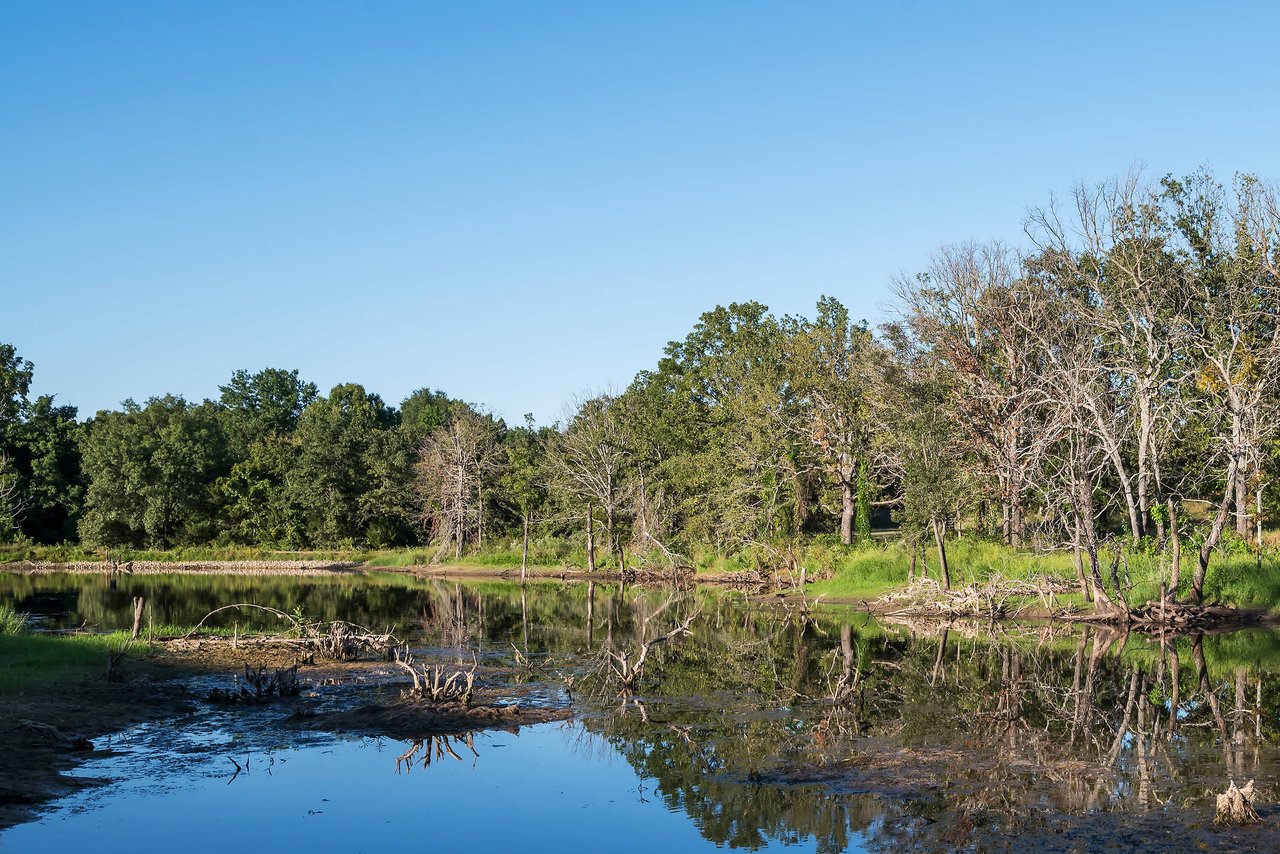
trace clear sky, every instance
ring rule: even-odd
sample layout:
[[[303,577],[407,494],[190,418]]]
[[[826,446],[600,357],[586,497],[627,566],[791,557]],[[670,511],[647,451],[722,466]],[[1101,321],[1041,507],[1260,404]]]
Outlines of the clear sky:
[[[1080,180],[1096,182],[1141,164],[1152,177],[1210,166],[1223,178],[1240,169],[1280,179],[1280,5],[1270,3],[646,2],[318,2],[39,2],[0,5],[0,336],[37,364],[35,390],[92,412],[165,392],[211,398],[236,368],[293,367],[322,388],[356,380],[394,404],[419,386],[437,387],[509,417],[555,421],[565,399],[588,388],[623,387],[714,304],[757,299],[784,313],[806,313],[825,292],[873,322],[883,318],[893,275],[919,269],[943,242],[1020,237],[1025,210]]]

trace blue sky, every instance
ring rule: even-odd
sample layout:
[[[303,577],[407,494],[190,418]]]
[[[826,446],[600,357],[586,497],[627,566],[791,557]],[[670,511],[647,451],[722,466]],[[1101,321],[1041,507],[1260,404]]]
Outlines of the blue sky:
[[[1265,3],[994,3],[522,2],[41,2],[0,7],[0,337],[36,363],[36,389],[91,412],[167,392],[211,398],[236,368],[293,367],[322,387],[356,380],[394,404],[419,386],[437,387],[508,416],[556,420],[566,399],[589,388],[623,387],[714,304],[757,299],[784,313],[805,313],[826,292],[874,323],[884,316],[894,275],[919,269],[943,242],[1019,238],[1026,209],[1081,180],[1097,182],[1142,164],[1152,178],[1208,165],[1225,178],[1238,169],[1280,179],[1280,68],[1274,50],[1280,7]]]

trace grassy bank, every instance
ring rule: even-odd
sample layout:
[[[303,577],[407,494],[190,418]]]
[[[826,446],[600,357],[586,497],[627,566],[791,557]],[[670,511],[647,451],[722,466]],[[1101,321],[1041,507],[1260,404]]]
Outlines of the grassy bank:
[[[310,551],[287,551],[255,547],[189,547],[164,550],[112,549],[112,559],[172,563],[194,562],[297,561],[308,560],[361,563],[372,568],[399,569],[431,565],[438,558],[450,566],[499,569],[518,569],[522,558],[519,540],[493,539],[484,549],[465,554],[457,561],[434,546],[384,550],[341,549]],[[870,599],[907,583],[911,554],[899,540],[879,540],[864,545],[844,546],[832,538],[820,537],[792,545],[797,566],[804,567],[809,578],[820,579],[809,589],[832,598]],[[1039,553],[967,536],[947,543],[953,585],[982,584],[996,574],[1014,581],[1049,575],[1075,585],[1075,565],[1069,550]],[[1230,539],[1213,555],[1205,591],[1211,601],[1267,610],[1280,610],[1280,550],[1268,543],[1260,569],[1255,555],[1243,542]],[[1160,582],[1169,576],[1169,554],[1156,552],[1149,546],[1124,548],[1118,570],[1127,602],[1136,606],[1157,597]],[[705,548],[688,555],[701,578],[757,570],[766,572],[784,562],[779,550],[767,546],[750,546],[728,556]],[[577,538],[543,537],[531,541],[528,558],[531,567],[585,569],[586,554]],[[0,563],[27,561],[49,563],[102,560],[106,552],[70,545],[54,546],[0,545]],[[1179,596],[1188,596],[1195,562],[1194,542],[1185,544]],[[597,552],[597,567],[615,570],[616,564],[603,548]],[[936,553],[930,548],[924,553],[930,575],[936,575]],[[1104,557],[1103,575],[1110,591],[1112,552]],[[654,567],[666,567],[664,556],[652,553],[650,560]],[[633,555],[631,565],[644,565],[644,559]]]
[[[1068,551],[1037,553],[983,540],[961,539],[947,543],[948,561],[953,585],[982,584],[997,575],[1010,580],[1027,580],[1046,575],[1076,586],[1074,556]],[[1280,612],[1280,555],[1268,550],[1259,567],[1257,556],[1238,544],[1231,544],[1214,554],[1206,579],[1205,593],[1208,601]],[[812,593],[842,598],[869,599],[907,583],[911,555],[901,543],[857,548],[831,558],[832,577],[812,585]],[[1130,547],[1123,550],[1117,569],[1125,600],[1135,607],[1158,597],[1160,584],[1170,578],[1170,553]],[[1191,577],[1196,564],[1196,554],[1183,552],[1177,597],[1188,597],[1191,592]],[[1103,578],[1112,593],[1111,554],[1104,561]],[[927,553],[929,576],[937,577],[936,553],[931,550]]]
[[[0,660],[5,664],[0,670],[0,696],[13,695],[48,684],[56,684],[89,677],[106,680],[108,653],[119,651],[129,638],[126,633],[68,635],[62,636],[25,633],[24,634],[0,636]],[[129,648],[135,652],[148,651],[147,645],[134,642]]]

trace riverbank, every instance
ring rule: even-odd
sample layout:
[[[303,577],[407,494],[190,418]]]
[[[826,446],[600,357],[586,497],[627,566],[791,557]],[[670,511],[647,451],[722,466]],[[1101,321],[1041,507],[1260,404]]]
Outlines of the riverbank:
[[[0,637],[0,655],[5,663],[4,679],[0,680],[0,829],[30,819],[43,804],[97,782],[69,776],[65,773],[89,758],[106,754],[110,747],[101,738],[133,725],[174,715],[187,708],[190,700],[180,681],[196,672],[189,666],[177,661],[166,662],[142,649],[117,663],[118,682],[108,678],[107,649],[112,640],[29,635]]]

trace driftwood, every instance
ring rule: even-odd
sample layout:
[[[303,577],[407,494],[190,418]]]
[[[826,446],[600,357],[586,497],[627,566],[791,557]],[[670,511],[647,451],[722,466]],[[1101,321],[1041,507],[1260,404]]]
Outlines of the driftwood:
[[[1234,608],[1214,606],[1199,606],[1174,603],[1167,601],[1151,601],[1139,608],[1129,611],[1129,620],[1140,627],[1148,625],[1177,630],[1192,630],[1206,628],[1218,624],[1245,619],[1248,615]]]
[[[74,736],[66,734],[54,726],[32,720],[20,719],[16,727],[69,750],[93,750],[93,744],[87,739],[82,736]]]
[[[274,699],[299,695],[301,686],[298,676],[298,664],[287,668],[275,669],[269,672],[265,664],[253,669],[246,663],[244,667],[244,682],[237,691],[214,688],[206,698],[211,702],[223,704],[259,704],[269,702]]]
[[[411,675],[414,686],[405,693],[410,697],[438,702],[459,703],[466,707],[470,707],[474,689],[476,662],[466,671],[461,670],[447,671],[441,666],[416,664],[407,646],[394,649],[395,663]]]
[[[198,632],[209,618],[221,612],[232,609],[248,609],[266,612],[289,624],[283,632],[251,639],[236,637],[232,639],[233,646],[250,642],[259,645],[277,645],[290,647],[305,655],[316,656],[335,661],[350,661],[367,654],[384,655],[399,643],[391,631],[379,632],[342,620],[308,622],[275,608],[249,603],[236,603],[215,609],[207,614],[185,635],[179,639],[185,641]]]
[[[1072,621],[1124,626],[1135,631],[1167,631],[1177,633],[1193,632],[1233,623],[1242,623],[1256,618],[1254,614],[1234,608],[1224,606],[1181,604],[1166,599],[1148,602],[1137,608],[1114,607],[1090,613],[1075,614],[1069,617]]]
[[[1232,780],[1226,792],[1216,795],[1216,810],[1215,823],[1222,825],[1242,825],[1255,823],[1261,820],[1254,806],[1255,794],[1254,781],[1250,780],[1244,787],[1238,789]]]
[[[1051,610],[1056,595],[1071,591],[1071,585],[1061,579],[1045,576],[1023,580],[1006,578],[994,573],[982,584],[975,583],[952,589],[944,588],[935,578],[922,578],[903,588],[884,595],[878,601],[876,611],[887,616],[974,617],[995,619],[1015,615],[1020,609],[1011,609],[1009,601],[1014,598],[1036,598]]]

